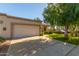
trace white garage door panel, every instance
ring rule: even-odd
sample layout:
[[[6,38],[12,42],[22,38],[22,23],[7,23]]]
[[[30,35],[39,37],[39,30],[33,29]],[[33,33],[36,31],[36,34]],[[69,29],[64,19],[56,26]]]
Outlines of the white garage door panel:
[[[39,26],[29,25],[14,25],[13,35],[14,39],[16,37],[23,37],[30,36],[39,35]]]

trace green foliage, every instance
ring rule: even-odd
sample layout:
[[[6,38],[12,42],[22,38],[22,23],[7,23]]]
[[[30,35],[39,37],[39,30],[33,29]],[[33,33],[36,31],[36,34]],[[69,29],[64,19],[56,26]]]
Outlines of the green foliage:
[[[55,31],[51,28],[50,29],[46,29],[45,34],[51,34]]]
[[[79,45],[79,37],[69,37],[71,38],[67,41],[70,43],[77,45]]]
[[[40,33],[40,36],[47,34],[52,34],[54,32],[50,30],[48,31],[44,31]]]
[[[61,38],[62,37],[63,39],[64,35],[63,34],[53,33],[54,34],[49,34],[49,37],[52,38]]]
[[[56,4],[49,3],[51,4],[47,4],[49,5],[45,8],[43,13],[44,19],[46,22],[50,23],[51,26],[59,24],[57,25],[63,25],[64,26],[72,24],[79,24],[78,22],[79,20],[78,21],[79,17],[79,4],[71,3],[72,4],[68,3]]]
[[[52,34],[52,31],[45,31],[44,34]]]
[[[44,19],[45,22],[50,23],[51,27],[52,25],[53,27],[54,23],[55,25],[58,18],[57,15],[58,17],[58,9],[57,11],[58,7],[57,9],[56,5],[52,4],[48,4],[47,8],[45,8],[43,13]]]
[[[36,17],[38,18],[33,19],[39,22],[43,22],[39,19],[41,18]]]
[[[67,42],[75,45],[79,45],[79,37],[72,37],[69,32],[68,37],[69,37],[67,41],[66,39],[65,41],[64,34],[52,33],[54,34],[49,34],[49,38],[55,39],[58,40],[65,42]]]
[[[44,32],[42,32],[41,31],[40,36],[43,36],[44,34]]]
[[[6,40],[2,37],[0,37],[0,42],[4,42]]]
[[[74,26],[77,25],[78,27],[79,23],[79,4],[71,3],[72,4],[68,3],[64,3],[60,4],[59,3],[55,4],[49,3],[51,4],[47,4],[49,5],[45,8],[43,13],[44,19],[47,23],[49,23],[52,27],[56,25],[59,26],[64,26],[65,30],[65,37],[69,36],[68,35],[68,31],[70,26],[72,27],[74,24]],[[70,29],[71,29],[71,28],[70,27]]]

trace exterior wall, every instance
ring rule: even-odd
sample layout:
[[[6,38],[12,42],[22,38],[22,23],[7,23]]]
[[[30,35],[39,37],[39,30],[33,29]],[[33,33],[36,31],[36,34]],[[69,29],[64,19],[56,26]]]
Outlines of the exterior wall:
[[[10,37],[10,28],[11,24],[10,26],[10,21],[7,20],[7,17],[3,16],[0,16],[0,20],[4,22],[2,23],[0,29],[1,27],[0,32],[1,30],[0,36],[6,38]],[[6,27],[6,31],[3,30],[4,27]]]
[[[1,35],[1,23],[0,25],[0,37]]]
[[[7,17],[8,16],[0,16],[0,20],[4,21],[2,22],[4,23],[0,24],[1,25],[0,30],[0,36],[6,38],[10,38],[11,36],[11,27],[12,29],[11,24],[13,23],[17,23],[21,24],[19,23],[24,24],[32,24],[39,25],[41,23],[38,22],[26,20],[19,19]],[[4,26],[6,29],[6,31],[3,30]]]
[[[39,25],[41,23],[37,22],[36,22],[25,20],[16,19],[8,18],[8,20],[12,23],[16,23],[27,24],[34,24]]]

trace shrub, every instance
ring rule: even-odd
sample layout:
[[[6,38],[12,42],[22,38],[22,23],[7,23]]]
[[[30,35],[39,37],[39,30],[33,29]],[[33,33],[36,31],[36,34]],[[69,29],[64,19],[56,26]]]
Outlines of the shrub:
[[[50,31],[44,31],[44,34],[52,34],[52,32]]]
[[[6,40],[2,37],[0,37],[0,42],[4,42]]]
[[[65,36],[63,34],[53,33],[54,34],[49,34],[49,37],[56,38],[60,38]]]
[[[56,39],[61,41],[70,43],[75,45],[79,45],[79,37],[72,37],[69,32],[68,37],[70,38],[66,39],[64,36],[64,34],[52,33],[54,34],[49,34],[49,38]]]
[[[44,36],[43,35],[44,32],[41,32],[40,35],[40,36]]]

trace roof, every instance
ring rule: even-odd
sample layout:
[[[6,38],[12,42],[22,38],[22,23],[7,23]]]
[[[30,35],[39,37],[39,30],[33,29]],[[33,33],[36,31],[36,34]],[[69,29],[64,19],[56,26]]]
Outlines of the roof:
[[[7,16],[8,18],[12,18],[16,19],[25,20],[37,22],[39,22],[39,21],[32,19],[24,18],[12,16],[2,13],[0,13],[0,16]]]

